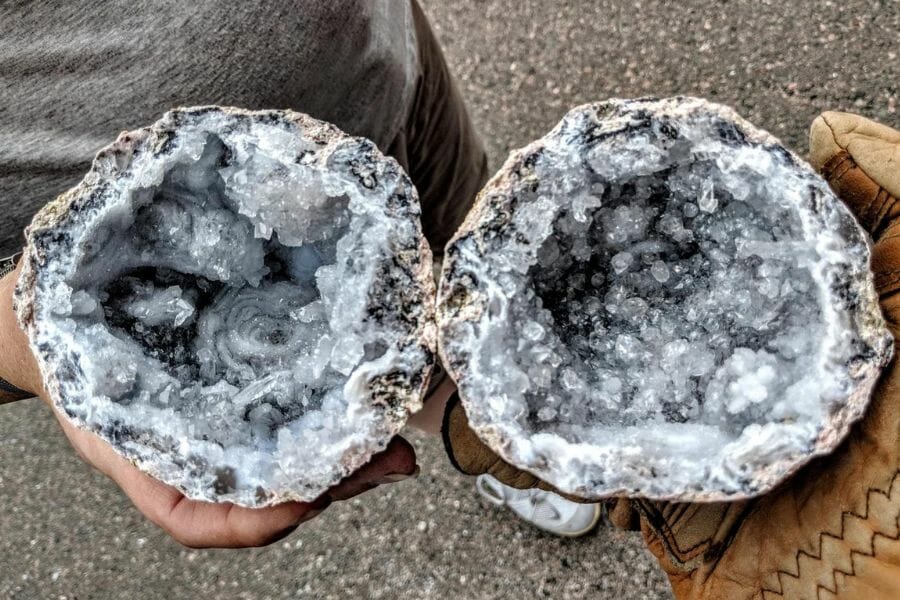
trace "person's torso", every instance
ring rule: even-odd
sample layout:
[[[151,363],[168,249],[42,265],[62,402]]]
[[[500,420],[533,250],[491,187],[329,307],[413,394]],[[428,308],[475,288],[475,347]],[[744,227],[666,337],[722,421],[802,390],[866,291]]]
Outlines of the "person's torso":
[[[418,65],[410,6],[406,0],[260,0],[235,4],[203,0],[192,2],[111,1],[99,3],[82,0],[24,1],[0,0],[0,257],[22,246],[22,231],[38,208],[81,180],[97,150],[113,141],[120,131],[149,125],[170,107],[215,104],[254,109],[287,107],[332,122],[351,134],[367,136],[385,149],[404,123],[414,91]]]

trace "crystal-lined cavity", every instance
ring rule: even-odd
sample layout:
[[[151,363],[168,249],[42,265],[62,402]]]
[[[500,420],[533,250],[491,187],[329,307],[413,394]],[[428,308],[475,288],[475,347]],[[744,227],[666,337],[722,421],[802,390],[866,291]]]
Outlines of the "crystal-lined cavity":
[[[740,497],[760,493],[815,454],[831,448],[862,410],[875,376],[891,352],[868,272],[868,248],[863,232],[821,179],[773,139],[724,108],[693,99],[611,101],[574,110],[549,136],[514,155],[483,193],[473,215],[448,248],[441,287],[439,315],[443,356],[456,378],[472,424],[509,462],[527,468],[565,491],[592,496],[622,494],[691,499]]]
[[[99,434],[139,466],[194,498],[259,506],[292,499],[312,500],[383,448],[421,402],[433,359],[431,256],[421,233],[417,193],[396,162],[381,155],[370,141],[346,136],[331,126],[291,112],[253,112],[207,107],[173,111],[151,128],[126,134],[99,155],[84,182],[41,212],[30,229],[25,271],[18,289],[18,309],[55,402],[76,424]]]

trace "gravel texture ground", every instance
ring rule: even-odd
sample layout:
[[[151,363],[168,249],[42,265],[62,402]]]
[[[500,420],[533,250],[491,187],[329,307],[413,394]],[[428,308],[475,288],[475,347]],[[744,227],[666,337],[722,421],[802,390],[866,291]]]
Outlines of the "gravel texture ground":
[[[268,548],[242,551],[195,551],[182,548],[143,519],[112,483],[83,465],[69,447],[48,411],[34,399],[0,408],[0,599],[136,599],[423,598],[671,598],[668,585],[635,535],[603,530],[582,540],[564,541],[538,532],[480,501],[468,479],[454,473],[437,442],[413,435],[423,469],[420,478],[377,490],[335,507],[282,542]],[[694,94],[732,105],[744,116],[778,136],[800,153],[806,153],[806,128],[817,113],[829,109],[852,110],[898,127],[900,2],[725,1],[688,0],[682,3],[651,0],[628,2],[573,0],[564,2],[483,0],[451,1],[423,0],[483,133],[495,168],[513,150],[547,132],[572,105],[613,96]]]

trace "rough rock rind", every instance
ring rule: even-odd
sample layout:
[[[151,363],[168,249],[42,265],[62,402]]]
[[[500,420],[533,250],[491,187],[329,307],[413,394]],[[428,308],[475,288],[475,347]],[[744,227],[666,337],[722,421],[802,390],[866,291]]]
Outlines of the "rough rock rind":
[[[396,161],[381,154],[370,140],[350,137],[331,125],[292,111],[253,111],[211,106],[172,110],[153,126],[123,134],[97,155],[84,181],[46,206],[28,227],[24,264],[14,297],[18,319],[27,333],[52,403],[78,427],[96,433],[141,469],[195,499],[258,506],[314,499],[380,452],[421,405],[434,361],[433,283],[431,254],[421,230],[417,191]],[[302,318],[325,330],[338,321],[342,329],[322,348],[304,346]],[[303,347],[317,365],[315,377],[276,349],[287,342]],[[248,393],[247,380],[269,367],[251,348],[271,349],[281,371],[277,378],[259,378]],[[196,321],[209,338],[201,361],[194,340],[169,333]],[[283,298],[284,309],[272,316],[272,298],[288,288],[307,299]],[[196,413],[197,396],[224,415]],[[117,345],[106,356],[99,356],[94,337]],[[151,268],[158,288],[139,280]],[[203,303],[221,304],[228,314],[218,315]],[[266,289],[257,303],[234,296],[255,294]],[[342,336],[366,348],[341,347]],[[237,396],[250,403],[245,407],[228,407]],[[245,326],[240,335],[228,337],[231,326]],[[151,345],[155,339],[172,346],[156,351]],[[174,284],[161,293],[160,280]],[[284,332],[277,320],[293,324]],[[186,273],[172,273],[173,263]]]
[[[467,219],[447,247],[438,294],[438,335],[441,360],[457,384],[472,427],[503,459],[568,493],[587,498],[626,496],[683,501],[733,500],[765,493],[814,457],[834,450],[863,412],[878,375],[893,353],[892,341],[883,321],[868,264],[869,240],[846,208],[812,169],[768,134],[756,128],[727,108],[693,98],[610,100],[575,108],[549,135],[514,153],[481,193]],[[571,368],[568,382],[556,372],[571,367],[569,349],[590,333],[551,327],[548,313],[559,307],[536,302],[535,286],[553,279],[540,263],[543,244],[560,234],[560,222],[591,221],[612,200],[628,207],[629,180],[666,181],[683,165],[688,175],[694,163],[715,165],[714,177],[730,178],[735,190],[724,190],[723,200],[736,206],[744,172],[751,190],[746,206],[767,202],[785,211],[788,223],[772,226],[774,242],[787,240],[815,257],[806,264],[790,256],[785,261],[815,287],[786,298],[821,297],[802,309],[818,318],[808,328],[823,334],[804,348],[811,354],[777,362],[770,347],[760,346],[758,359],[771,359],[777,368],[752,362],[753,351],[740,350],[754,376],[765,384],[784,376],[788,367],[800,373],[808,366],[810,379],[834,377],[813,403],[796,410],[756,389],[740,400],[748,379],[724,379],[718,394],[724,408],[706,407],[700,386],[724,369],[722,356],[711,353],[706,376],[686,386],[695,391],[695,403],[634,410],[636,395],[617,392],[630,375],[627,361],[620,364],[612,401],[602,395],[589,367]],[[608,272],[599,274],[598,282],[646,268],[662,286],[673,286],[664,259],[681,260],[686,257],[656,248],[641,265],[641,254],[614,257]],[[690,206],[691,218],[711,223],[724,210],[697,188],[698,205]],[[536,339],[562,364],[527,363]],[[602,402],[574,424],[559,416],[596,400]],[[639,299],[631,331],[644,330],[648,304]],[[671,189],[642,206],[663,212],[674,193]],[[568,402],[528,391],[573,389]],[[775,417],[748,417],[754,406],[768,406]],[[658,375],[652,352],[643,359],[649,377]],[[603,309],[614,314],[625,305],[607,300]],[[597,336],[590,348],[608,348],[613,343]],[[770,341],[779,334],[763,325],[758,330]],[[749,244],[743,258],[763,262]],[[536,389],[534,372],[552,383]],[[582,359],[588,366],[607,349]],[[733,295],[744,291],[739,280]],[[578,246],[568,239],[566,250]]]

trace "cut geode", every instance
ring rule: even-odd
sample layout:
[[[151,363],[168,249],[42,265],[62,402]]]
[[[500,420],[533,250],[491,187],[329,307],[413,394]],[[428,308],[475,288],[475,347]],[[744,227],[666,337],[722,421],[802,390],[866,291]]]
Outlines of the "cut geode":
[[[456,381],[473,430],[507,461],[531,472],[565,492],[589,498],[623,495],[676,500],[736,499],[764,493],[812,457],[833,450],[864,410],[873,384],[893,351],[868,270],[868,239],[843,204],[805,163],[727,108],[694,98],[612,100],[575,109],[549,135],[513,155],[480,196],[466,222],[447,248],[438,300],[439,345],[443,362]]]
[[[430,252],[421,231],[418,195],[397,162],[382,155],[369,140],[349,137],[332,126],[295,112],[203,107],[170,111],[154,126],[125,134],[99,153],[83,182],[38,213],[27,233],[28,243],[16,296],[19,320],[29,337],[53,402],[78,426],[97,433],[140,468],[196,499],[262,506],[288,500],[312,500],[381,451],[421,404],[434,360],[433,286]]]

